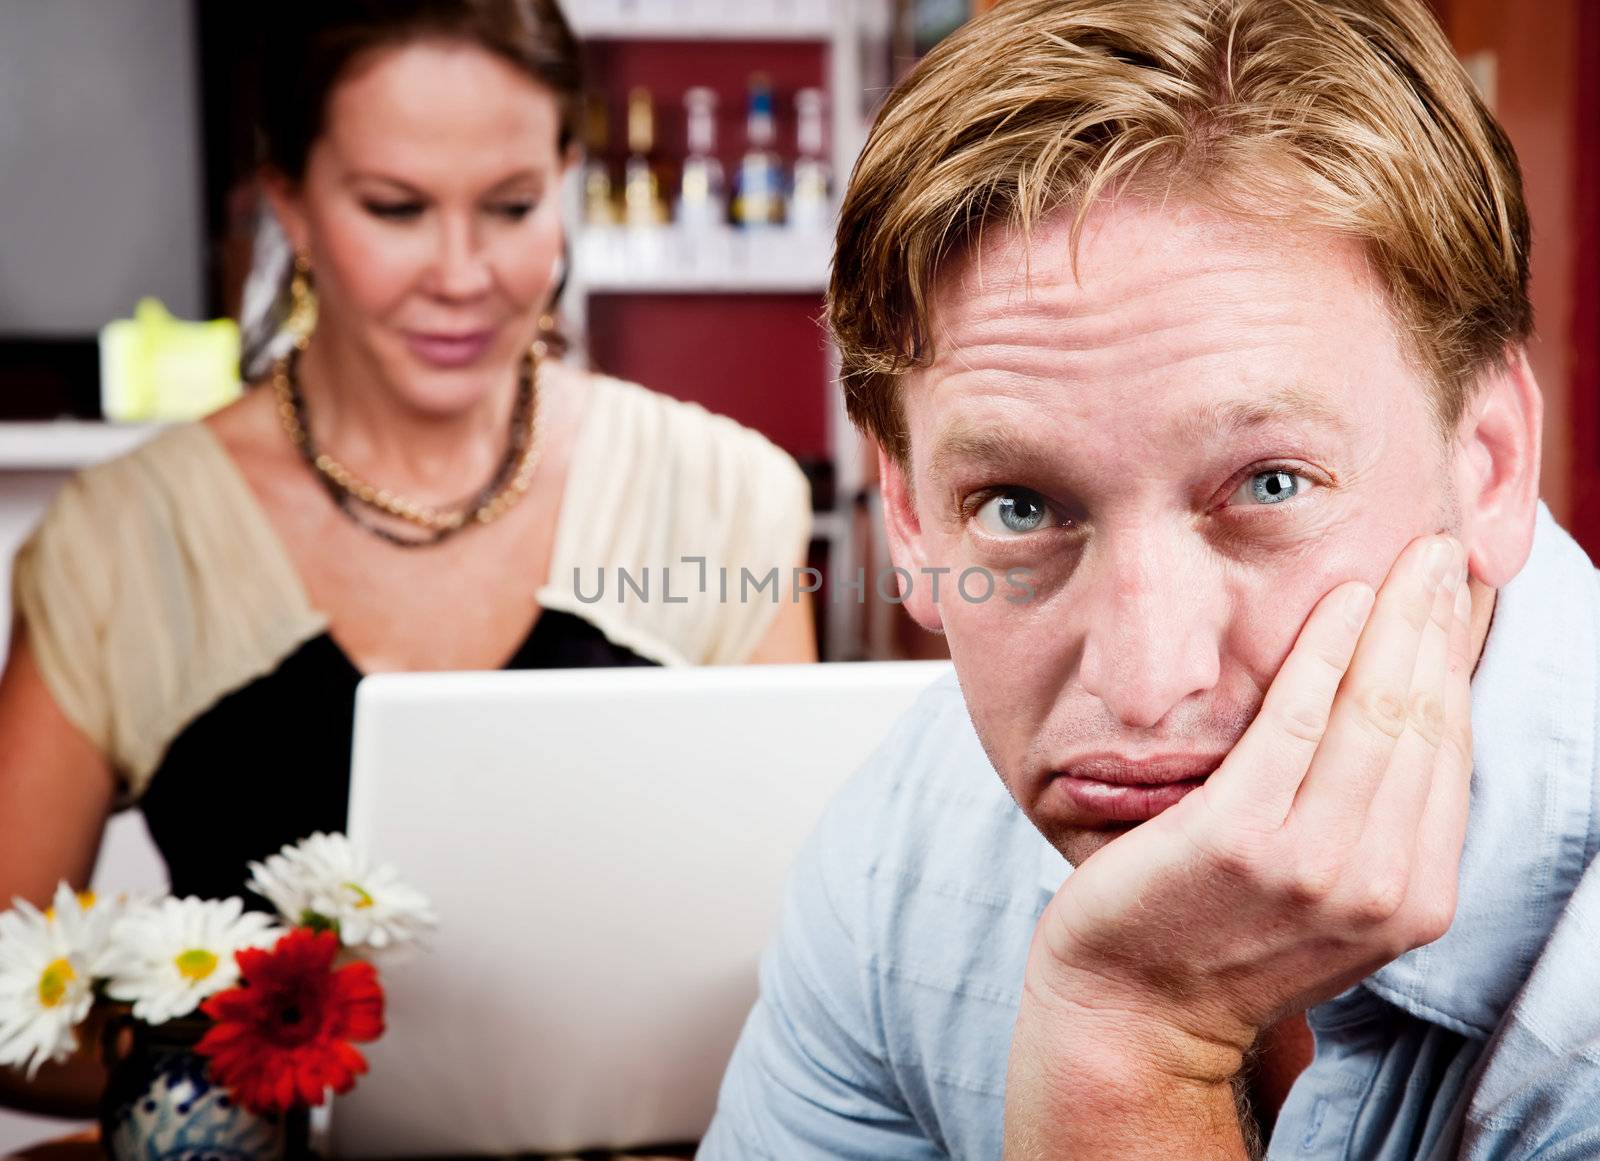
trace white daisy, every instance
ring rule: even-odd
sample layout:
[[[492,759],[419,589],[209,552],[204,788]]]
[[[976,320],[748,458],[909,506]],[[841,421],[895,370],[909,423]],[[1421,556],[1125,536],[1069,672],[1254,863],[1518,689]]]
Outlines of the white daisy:
[[[73,892],[64,882],[58,889],[51,908],[45,915],[62,928],[69,945],[79,950],[95,976],[102,975],[97,967],[108,951],[110,931],[130,904],[126,895],[103,897],[90,891]]]
[[[79,1046],[75,1029],[89,1013],[94,999],[87,948],[74,942],[89,935],[85,911],[70,886],[59,885],[51,916],[23,900],[16,900],[14,909],[0,915],[0,1066],[22,1067],[31,1079],[44,1062],[65,1060]]]
[[[112,928],[103,967],[107,976],[106,995],[133,1004],[133,1016],[149,1024],[160,1024],[192,1013],[204,999],[237,983],[240,976],[234,953],[243,948],[271,946],[282,933],[271,916],[245,911],[242,899],[234,898],[218,901],[167,897],[155,902],[132,905]]]
[[[388,864],[375,864],[344,835],[318,833],[260,863],[251,863],[249,889],[268,898],[291,924],[325,921],[337,925],[344,947],[377,950],[396,948],[412,942],[436,924],[436,918],[426,897],[400,880],[397,872]]]

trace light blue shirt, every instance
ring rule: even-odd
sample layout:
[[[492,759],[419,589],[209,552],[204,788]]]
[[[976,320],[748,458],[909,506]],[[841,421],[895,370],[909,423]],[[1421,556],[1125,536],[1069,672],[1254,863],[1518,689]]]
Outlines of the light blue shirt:
[[[1456,919],[1444,938],[1404,955],[1309,1016],[1317,1051],[1282,1109],[1269,1149],[1270,1159],[1571,1159],[1600,1157],[1600,873],[1589,871],[1600,842],[1596,741],[1600,668],[1600,584],[1584,553],[1541,507],[1532,556],[1524,571],[1502,590],[1473,689],[1475,753],[1471,811]],[[717,1115],[698,1156],[711,1160],[998,1158],[1002,1155],[1003,1088],[1025,959],[1036,920],[1070,869],[1017,809],[981,750],[954,680],[931,687],[827,812],[793,871],[779,936],[763,961],[761,991],[724,1080]]]

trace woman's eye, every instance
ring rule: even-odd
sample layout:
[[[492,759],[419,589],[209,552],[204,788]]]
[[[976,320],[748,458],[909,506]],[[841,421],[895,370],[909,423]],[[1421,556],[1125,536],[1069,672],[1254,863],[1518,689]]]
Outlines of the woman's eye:
[[[1279,504],[1298,496],[1314,487],[1316,483],[1305,476],[1281,469],[1270,469],[1254,473],[1245,479],[1230,498],[1230,503],[1260,506]]]
[[[493,207],[492,212],[512,222],[522,221],[534,208],[535,203],[528,201],[513,202],[505,203]]]
[[[1015,537],[1033,532],[1051,523],[1050,509],[1041,497],[1029,490],[1013,488],[998,492],[982,504],[974,514],[974,519],[985,532],[998,537]]]
[[[423,210],[421,203],[413,202],[366,202],[365,209],[373,216],[384,220],[395,221],[408,221],[419,217]]]

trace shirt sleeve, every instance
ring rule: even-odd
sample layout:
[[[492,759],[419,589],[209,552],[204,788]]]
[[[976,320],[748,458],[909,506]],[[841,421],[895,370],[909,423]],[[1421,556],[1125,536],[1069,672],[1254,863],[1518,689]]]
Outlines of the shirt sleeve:
[[[920,1161],[943,1156],[913,1118],[899,1092],[876,1025],[863,959],[825,879],[823,831],[803,851],[788,886],[779,935],[762,962],[760,995],[746,1023],[723,1082],[714,1119],[697,1155],[703,1161],[805,1161],[826,1158],[841,1161]]]

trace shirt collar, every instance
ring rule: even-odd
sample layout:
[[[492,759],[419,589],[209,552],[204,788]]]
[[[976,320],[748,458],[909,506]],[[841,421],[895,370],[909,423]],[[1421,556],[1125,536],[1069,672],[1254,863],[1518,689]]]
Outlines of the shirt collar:
[[[1473,683],[1474,764],[1468,832],[1464,844],[1457,915],[1445,937],[1391,961],[1366,981],[1368,989],[1419,1017],[1473,1037],[1488,1037],[1531,969],[1556,920],[1600,842],[1594,815],[1597,697],[1600,693],[1600,590],[1589,558],[1540,504],[1531,556],[1523,570],[1498,593],[1493,621]],[[1053,895],[1073,868],[1033,827],[1040,844],[1039,884]]]

